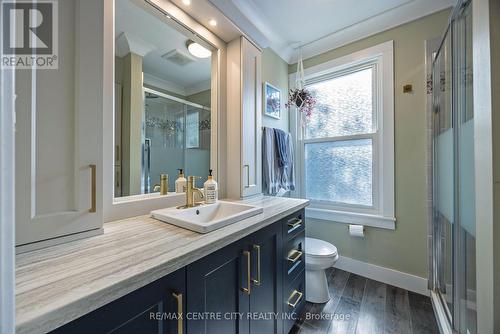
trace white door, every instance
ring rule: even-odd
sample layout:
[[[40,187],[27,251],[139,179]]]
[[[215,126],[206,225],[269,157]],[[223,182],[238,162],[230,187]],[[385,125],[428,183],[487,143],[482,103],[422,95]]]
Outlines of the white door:
[[[261,52],[252,44],[246,39],[242,37],[241,53],[242,51],[242,146],[242,198],[262,193],[262,168],[261,163],[262,159],[261,144],[262,131],[261,126],[262,95],[261,88]]]
[[[98,185],[102,183],[102,111],[103,9],[103,2],[99,0],[58,0],[59,66],[58,70],[16,70],[16,110],[17,114],[16,155],[16,246],[100,228],[102,224],[102,194]]]

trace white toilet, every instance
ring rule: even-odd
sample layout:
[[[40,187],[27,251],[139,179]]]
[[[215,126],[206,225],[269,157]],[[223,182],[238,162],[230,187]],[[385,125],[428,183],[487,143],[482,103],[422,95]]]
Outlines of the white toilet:
[[[332,267],[338,259],[337,247],[325,241],[318,239],[305,237],[305,241],[306,265],[306,300],[313,303],[326,303],[330,298],[325,270],[326,269]]]

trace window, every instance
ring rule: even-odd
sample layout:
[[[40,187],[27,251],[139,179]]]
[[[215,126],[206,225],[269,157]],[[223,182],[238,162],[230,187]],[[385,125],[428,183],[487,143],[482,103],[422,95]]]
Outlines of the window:
[[[388,42],[369,49],[307,69],[305,74],[306,86],[316,97],[317,103],[311,117],[301,126],[297,118],[296,134],[299,144],[299,168],[301,176],[300,195],[311,200],[311,205],[307,212],[307,216],[340,222],[361,224],[393,229],[395,225],[394,212],[394,160],[393,107],[392,42]]]

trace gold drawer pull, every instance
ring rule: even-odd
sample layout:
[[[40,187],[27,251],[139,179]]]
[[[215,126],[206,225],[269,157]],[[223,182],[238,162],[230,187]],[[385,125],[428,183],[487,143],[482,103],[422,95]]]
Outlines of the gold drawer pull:
[[[288,222],[288,226],[292,228],[294,228],[302,224],[302,219],[298,218],[296,218],[295,217],[294,222]]]
[[[303,254],[303,252],[296,250],[292,250],[289,254],[287,258],[287,260],[293,263],[300,259]]]
[[[96,211],[96,165],[94,164],[90,164],[89,166],[91,170],[91,207],[89,210],[90,213],[95,213]]]
[[[251,291],[251,280],[250,276],[251,264],[251,256],[249,251],[243,251],[243,255],[247,257],[247,287],[243,287],[241,288],[243,292],[244,292],[248,295],[250,295]]]
[[[180,293],[172,293],[172,295],[177,301],[178,315],[177,313],[178,321],[178,329],[177,333],[179,334],[183,334],[183,295]]]
[[[296,290],[294,290],[290,296],[287,302],[288,305],[292,307],[295,307],[299,302],[302,299],[303,293],[300,292]],[[296,298],[294,302],[291,302],[291,301],[294,297]]]
[[[260,286],[261,284],[261,249],[260,245],[253,245],[253,249],[257,251],[257,279],[254,279],[252,280],[253,282],[256,286]]]
[[[244,164],[243,166],[244,170],[246,168],[248,169],[247,178],[247,186],[246,184],[245,188],[250,188],[250,165],[246,164]]]

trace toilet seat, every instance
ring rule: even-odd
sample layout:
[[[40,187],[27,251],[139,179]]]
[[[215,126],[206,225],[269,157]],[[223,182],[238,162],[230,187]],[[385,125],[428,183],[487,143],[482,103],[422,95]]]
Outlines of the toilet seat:
[[[325,241],[318,239],[306,237],[305,246],[305,252],[307,256],[314,257],[335,257],[337,254],[337,248],[333,245]]]

